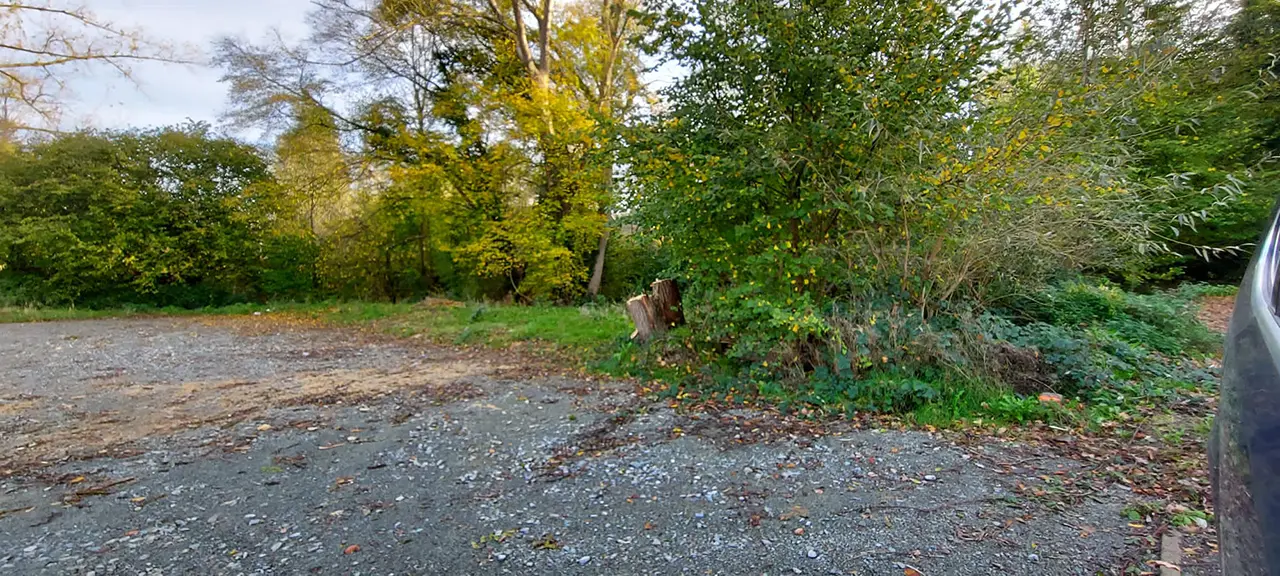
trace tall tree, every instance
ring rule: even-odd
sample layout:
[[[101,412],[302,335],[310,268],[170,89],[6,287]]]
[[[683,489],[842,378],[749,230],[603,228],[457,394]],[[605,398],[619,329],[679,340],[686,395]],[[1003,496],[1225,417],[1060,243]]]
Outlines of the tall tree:
[[[290,192],[301,225],[313,238],[329,231],[335,222],[341,218],[347,206],[351,183],[351,179],[336,123],[328,111],[304,100],[294,107],[295,119],[293,125],[278,137],[275,150],[275,172],[277,180]]]
[[[607,238],[604,231],[610,204],[611,160],[602,127],[630,110],[639,91],[639,60],[628,42],[636,24],[629,6],[618,0],[555,7],[548,1],[321,0],[311,18],[314,35],[302,45],[288,46],[278,41],[263,47],[225,39],[218,46],[219,59],[240,105],[231,114],[238,121],[285,125],[302,102],[327,110],[340,127],[358,135],[375,170],[401,179],[429,173],[436,186],[396,186],[402,191],[439,194],[445,200],[432,206],[468,206],[479,217],[471,238],[461,239],[451,254],[469,263],[476,274],[508,280],[514,292],[564,298],[599,284]],[[498,179],[463,176],[484,165],[504,167]],[[505,197],[496,214],[490,204],[472,199]],[[595,280],[589,283],[587,259],[596,254]],[[473,186],[482,181],[494,188],[479,194]],[[521,165],[508,162],[515,153],[525,158]],[[520,287],[526,279],[540,288]]]

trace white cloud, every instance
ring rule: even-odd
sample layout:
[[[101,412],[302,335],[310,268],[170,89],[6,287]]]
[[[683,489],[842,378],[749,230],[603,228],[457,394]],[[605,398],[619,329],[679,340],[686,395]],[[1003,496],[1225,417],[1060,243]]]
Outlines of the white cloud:
[[[220,72],[203,66],[147,62],[133,66],[133,80],[123,79],[109,69],[96,69],[86,75],[72,79],[69,85],[74,97],[63,119],[63,128],[90,126],[101,128],[150,127],[177,123],[189,120],[215,122],[226,106],[226,88],[219,82]],[[308,0],[92,0],[88,6],[99,18],[123,27],[141,29],[149,38],[175,45],[188,45],[204,54],[213,39],[223,36],[241,36],[251,39],[263,38],[272,28],[278,28],[286,38],[301,39],[306,33],[305,16],[311,5]]]

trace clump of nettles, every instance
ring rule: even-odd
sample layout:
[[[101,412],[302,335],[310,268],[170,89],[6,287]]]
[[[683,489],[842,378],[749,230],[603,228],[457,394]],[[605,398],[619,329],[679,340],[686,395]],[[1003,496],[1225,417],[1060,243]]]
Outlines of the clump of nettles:
[[[680,349],[703,361],[701,370],[683,376],[693,387],[732,394],[753,393],[788,406],[810,406],[826,410],[901,412],[965,402],[1016,419],[1041,411],[1035,397],[1046,392],[1084,401],[1108,401],[1119,395],[1148,398],[1173,394],[1176,389],[1214,386],[1218,375],[1206,359],[1220,350],[1221,338],[1196,320],[1197,299],[1205,289],[1191,285],[1172,291],[1138,294],[1104,282],[1079,279],[1053,284],[1032,294],[1008,298],[1008,304],[981,309],[958,306],[930,315],[891,298],[830,307],[816,317],[825,330],[782,346],[760,338],[749,343],[707,337],[705,332],[679,331]],[[748,323],[756,318],[739,314],[737,321]],[[742,330],[739,337],[750,339],[751,330]],[[668,349],[666,359],[678,357]]]

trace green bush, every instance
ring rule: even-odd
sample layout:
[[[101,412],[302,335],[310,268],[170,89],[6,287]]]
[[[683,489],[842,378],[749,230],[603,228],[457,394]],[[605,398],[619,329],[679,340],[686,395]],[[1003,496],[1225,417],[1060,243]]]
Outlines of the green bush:
[[[855,378],[849,375],[836,375],[824,367],[820,367],[811,376],[806,394],[799,397],[802,402],[817,405],[833,405],[842,407],[846,413],[855,410],[885,412],[908,412],[939,398],[941,393],[934,383],[903,370],[887,369]]]
[[[272,285],[263,283],[263,268],[273,265],[270,245],[278,245],[272,224],[278,220],[279,191],[263,158],[252,147],[212,135],[207,126],[195,124],[146,132],[76,133],[33,144],[0,157],[0,280],[12,300],[32,304],[107,306],[129,303],[168,306],[202,307],[262,298]]]
[[[1021,301],[1012,315],[985,314],[980,322],[984,334],[988,339],[1035,351],[1051,371],[1057,391],[1091,398],[1104,397],[1118,389],[1137,390],[1143,395],[1150,395],[1163,388],[1184,383],[1211,385],[1217,376],[1199,360],[1219,350],[1221,336],[1208,330],[1195,317],[1195,299],[1201,294],[1222,289],[1198,286],[1150,294],[1133,294],[1111,285],[1078,280],[1057,285]]]
[[[1033,296],[1023,298],[1013,306],[1015,315],[1053,326],[1102,330],[1118,340],[1168,355],[1213,353],[1220,344],[1221,337],[1204,327],[1196,317],[1196,290],[1186,289],[1146,294],[1130,293],[1110,284],[1071,281],[1052,286]]]

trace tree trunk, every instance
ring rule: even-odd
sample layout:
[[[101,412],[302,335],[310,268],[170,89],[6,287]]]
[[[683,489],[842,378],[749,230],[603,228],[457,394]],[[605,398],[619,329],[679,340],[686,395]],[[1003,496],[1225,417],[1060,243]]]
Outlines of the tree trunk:
[[[633,340],[641,342],[647,341],[656,333],[665,332],[665,327],[656,317],[656,311],[651,301],[647,295],[642,294],[628,300],[625,306],[636,328],[631,337]]]
[[[588,288],[588,294],[591,296],[597,296],[601,287],[604,270],[606,253],[609,237],[609,231],[606,224],[605,228],[601,233],[598,250]]]
[[[653,293],[652,303],[657,317],[661,324],[663,329],[680,325],[684,323],[681,298],[678,288],[673,280],[668,279],[655,281],[651,286]]]
[[[1081,50],[1082,62],[1082,86],[1088,86],[1090,80],[1092,51],[1093,30],[1095,22],[1095,16],[1093,2],[1095,0],[1082,0],[1081,7],[1082,11],[1080,29]]]
[[[393,304],[397,302],[397,298],[393,283],[391,263],[391,254],[390,249],[384,249],[384,288],[389,298]]]

